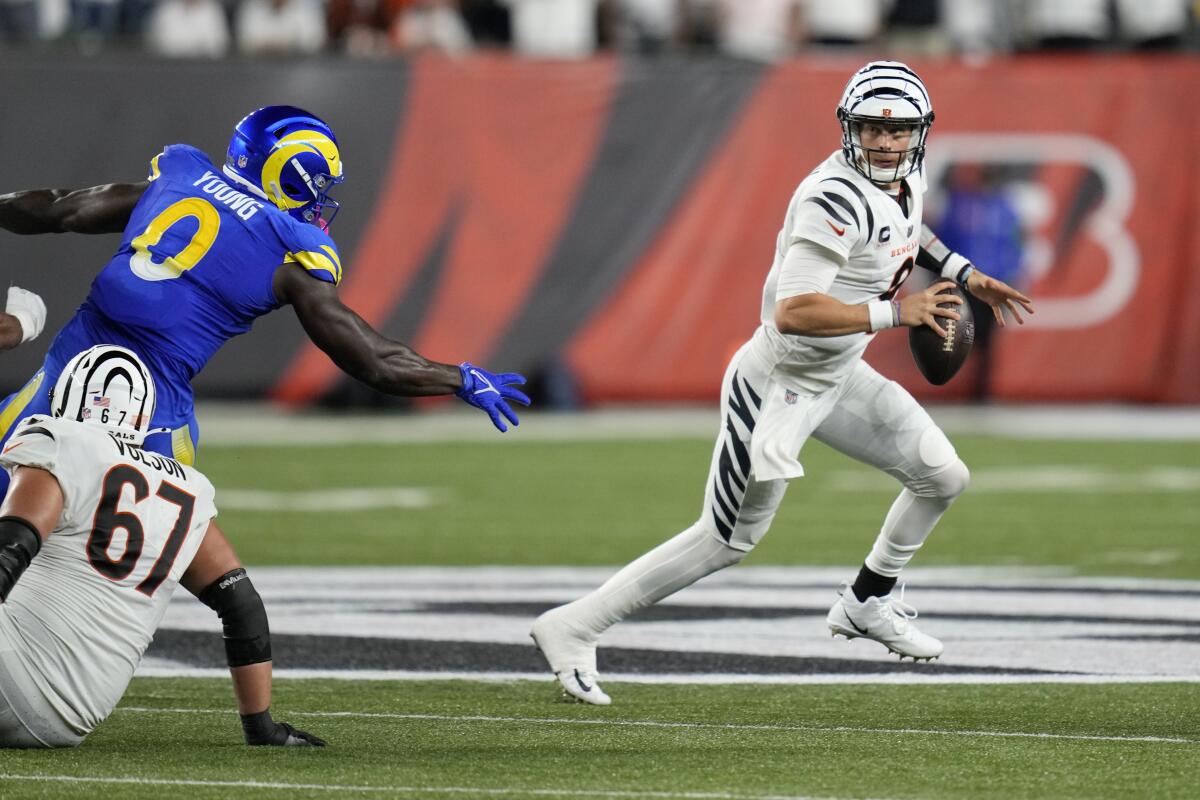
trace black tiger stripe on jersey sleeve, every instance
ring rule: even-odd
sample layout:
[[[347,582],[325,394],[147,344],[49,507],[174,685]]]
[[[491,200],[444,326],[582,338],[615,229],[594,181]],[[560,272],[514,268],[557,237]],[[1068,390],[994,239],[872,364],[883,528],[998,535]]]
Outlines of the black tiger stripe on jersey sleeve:
[[[853,219],[854,225],[857,227],[861,225],[859,216],[852,203],[843,197],[833,192],[826,191],[822,193],[823,197],[832,202],[837,204],[845,209]]]
[[[864,210],[867,224],[867,236],[868,240],[872,239],[874,235],[874,220],[873,213],[867,199],[860,189],[850,180],[840,177],[830,177],[822,180],[821,183],[830,182],[836,182],[849,187],[860,202]]]
[[[856,213],[853,222],[842,215],[823,199],[815,197],[808,197],[804,201],[814,203],[826,211],[830,216],[843,225],[852,225],[858,226],[858,221]]]

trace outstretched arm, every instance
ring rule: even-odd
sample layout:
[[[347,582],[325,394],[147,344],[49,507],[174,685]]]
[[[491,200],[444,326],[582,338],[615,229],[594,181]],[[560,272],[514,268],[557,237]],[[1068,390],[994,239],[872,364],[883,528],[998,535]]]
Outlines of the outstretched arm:
[[[453,394],[488,413],[498,430],[507,430],[501,415],[515,425],[519,422],[507,401],[529,405],[529,398],[513,386],[525,383],[524,377],[514,373],[493,374],[470,364],[452,365],[428,360],[404,343],[384,337],[341,301],[333,284],[313,278],[300,265],[288,263],[276,269],[273,286],[276,297],[293,308],[310,339],[344,372],[380,392],[401,396],[428,396]]]
[[[131,184],[110,184],[77,190],[47,189],[29,190],[0,195],[0,228],[19,234],[33,234],[69,232],[93,234],[116,233],[123,231],[135,206],[149,184],[142,182]]]
[[[271,699],[272,671],[269,630],[265,608],[232,546],[214,523],[210,522],[208,530],[196,555],[181,579],[181,584],[222,618],[226,651],[245,740],[250,745],[299,746],[324,746],[325,742],[317,737],[271,718],[269,711]]]
[[[341,301],[333,284],[310,277],[300,265],[286,264],[276,270],[273,287],[277,298],[292,306],[309,338],[343,371],[374,389],[391,395],[408,396],[427,396],[453,394],[461,388],[462,380],[457,366],[428,360],[401,342],[388,339],[380,334]]]
[[[1001,326],[1005,326],[1004,311],[1008,312],[1019,324],[1024,324],[1021,309],[1030,314],[1035,313],[1031,299],[1004,282],[987,275],[962,255],[949,249],[927,225],[923,225],[920,240],[920,247],[916,261],[919,266],[936,273],[948,280],[954,280],[991,308],[997,323]]]

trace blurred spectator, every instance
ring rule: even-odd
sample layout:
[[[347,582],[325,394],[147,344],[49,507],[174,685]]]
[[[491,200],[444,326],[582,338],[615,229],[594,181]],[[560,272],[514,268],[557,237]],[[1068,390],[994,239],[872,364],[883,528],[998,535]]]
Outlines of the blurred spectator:
[[[1019,286],[1023,255],[1023,235],[1021,221],[1013,202],[1005,190],[1000,167],[958,163],[947,175],[948,186],[944,215],[935,227],[938,236],[947,247],[963,255],[991,276],[1015,287]],[[990,380],[993,358],[993,338],[995,322],[991,309],[972,295],[968,295],[975,321],[975,339],[972,349],[973,358],[978,362],[973,400],[986,400],[990,394]]]
[[[36,0],[39,20],[38,31],[39,38],[46,41],[55,40],[66,35],[72,23],[71,4],[68,0]]]
[[[150,18],[156,5],[156,0],[119,0],[118,31],[123,36],[135,37],[139,38],[143,37]]]
[[[721,0],[718,6],[718,40],[721,51],[733,56],[764,61],[774,61],[794,54],[804,39],[804,30],[801,0]]]
[[[624,49],[649,54],[657,53],[676,45],[682,28],[683,1],[679,0],[620,0],[617,9],[619,19],[618,26],[618,39]]]
[[[810,42],[820,45],[862,47],[872,45],[881,32],[885,16],[891,5],[890,0],[805,0],[805,20]]]
[[[1184,43],[1189,29],[1189,7],[1193,5],[1193,0],[1116,0],[1118,26],[1122,39],[1140,49],[1152,50],[1180,48]]]
[[[1012,51],[1014,44],[1014,4],[1009,0],[941,0],[941,19],[952,49],[969,56],[984,56],[997,51]]]
[[[597,18],[601,0],[503,0],[511,9],[513,44],[515,51],[524,56],[544,58],[582,58],[591,55],[596,49],[598,35]]]
[[[1034,46],[1041,49],[1070,50],[1088,50],[1104,43],[1110,37],[1110,20],[1107,0],[1028,0],[1025,15],[1025,26]]]
[[[238,48],[241,52],[252,55],[315,54],[325,46],[326,32],[324,15],[316,0],[244,0],[237,12],[235,28]]]
[[[387,54],[390,50],[388,31],[393,14],[389,0],[329,0],[327,10],[327,32],[330,40],[336,43],[337,47],[352,57],[375,57]]]
[[[680,39],[684,46],[694,50],[715,50],[717,46],[718,26],[718,14],[717,3],[721,0],[679,0],[680,10]]]
[[[413,0],[405,5],[396,16],[391,27],[391,37],[394,45],[402,51],[433,50],[456,55],[468,52],[473,46],[471,36],[461,16],[456,0]]]
[[[170,58],[217,58],[226,54],[230,45],[230,36],[227,19],[221,6],[214,0],[162,0],[153,12],[147,25],[146,40],[148,49],[154,54]]]
[[[39,12],[37,0],[0,0],[0,42],[26,43],[39,39]]]
[[[111,39],[117,31],[119,19],[120,0],[72,0],[72,9],[73,27],[75,31],[79,48],[84,54],[93,54],[100,50],[105,41]]]
[[[460,7],[461,13],[473,40],[477,45],[484,46],[489,45],[510,46],[512,39],[510,14],[509,9],[498,0],[461,0]]]
[[[902,53],[929,56],[945,55],[949,50],[950,44],[945,28],[942,24],[942,0],[896,0],[887,19],[889,49]]]

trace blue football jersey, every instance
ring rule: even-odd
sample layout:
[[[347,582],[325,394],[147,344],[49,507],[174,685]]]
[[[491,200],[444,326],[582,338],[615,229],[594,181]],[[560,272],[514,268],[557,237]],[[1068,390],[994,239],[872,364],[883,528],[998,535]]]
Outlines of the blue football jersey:
[[[341,264],[334,241],[316,225],[302,223],[230,180],[199,149],[181,144],[169,146],[151,161],[150,184],[133,211],[118,251],[97,276],[84,303],[55,339],[46,358],[46,385],[51,387],[63,365],[78,352],[98,343],[120,344],[136,352],[151,369],[156,381],[158,401],[153,427],[176,429],[188,422],[194,410],[190,381],[227,340],[250,329],[254,320],[281,305],[272,291],[273,274],[282,263],[293,262],[302,266],[315,278],[336,284],[341,281]]]

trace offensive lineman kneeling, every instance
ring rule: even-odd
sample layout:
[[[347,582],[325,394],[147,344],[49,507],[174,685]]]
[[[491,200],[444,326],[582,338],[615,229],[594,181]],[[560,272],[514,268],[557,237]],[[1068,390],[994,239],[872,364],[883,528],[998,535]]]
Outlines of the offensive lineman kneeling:
[[[51,394],[51,417],[31,416],[22,421],[0,456],[0,463],[12,476],[11,488],[0,509],[0,747],[56,747],[77,745],[117,706],[179,583],[222,617],[226,651],[247,745],[323,746],[323,740],[270,718],[271,656],[267,616],[260,598],[228,541],[210,523],[216,515],[213,485],[195,469],[141,449],[156,402],[150,373],[133,352],[113,345],[98,345],[76,356],[63,371]]]

